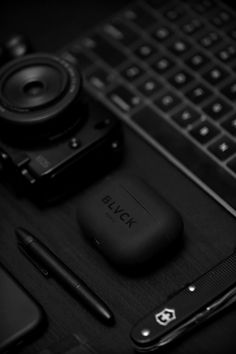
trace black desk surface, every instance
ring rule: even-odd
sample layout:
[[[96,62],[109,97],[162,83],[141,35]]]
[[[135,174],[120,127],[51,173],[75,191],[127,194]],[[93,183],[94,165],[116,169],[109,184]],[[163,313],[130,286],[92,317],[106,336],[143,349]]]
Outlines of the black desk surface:
[[[18,196],[4,184],[0,183],[0,260],[20,281],[41,304],[48,315],[48,327],[40,337],[22,349],[20,353],[36,353],[69,334],[77,333],[83,336],[100,353],[133,353],[129,336],[130,329],[137,320],[185,284],[193,280],[232,252],[236,244],[235,219],[184,176],[156,152],[127,128],[124,128],[126,154],[119,171],[130,171],[143,177],[180,211],[183,217],[185,226],[185,241],[183,246],[175,256],[158,265],[152,274],[136,278],[128,277],[117,272],[83,239],[79,231],[76,218],[76,207],[81,199],[78,193],[56,206],[44,208],[39,208],[25,198]],[[88,0],[82,2],[72,1],[8,1],[6,6],[2,1],[0,6],[1,20],[0,40],[12,33],[19,31],[29,34],[37,50],[54,52],[113,11],[122,7],[127,1],[98,1]],[[116,315],[116,325],[110,328],[101,324],[85,309],[68,295],[53,279],[46,280],[17,250],[14,228],[20,225],[26,227],[39,236],[79,275],[108,303]],[[231,353],[236,352],[235,324],[236,320],[236,309],[234,305],[227,311],[168,349],[167,353]]]

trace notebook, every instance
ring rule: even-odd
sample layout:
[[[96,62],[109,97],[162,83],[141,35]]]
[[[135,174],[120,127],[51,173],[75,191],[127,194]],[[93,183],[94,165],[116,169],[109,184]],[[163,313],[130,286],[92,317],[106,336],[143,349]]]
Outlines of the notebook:
[[[63,50],[62,55],[68,60],[80,66],[84,75],[86,89],[114,112],[116,116],[128,125],[232,214],[236,217],[236,45],[236,13],[224,2],[212,0],[191,1],[171,0],[144,0],[133,2],[123,9],[76,40]]]

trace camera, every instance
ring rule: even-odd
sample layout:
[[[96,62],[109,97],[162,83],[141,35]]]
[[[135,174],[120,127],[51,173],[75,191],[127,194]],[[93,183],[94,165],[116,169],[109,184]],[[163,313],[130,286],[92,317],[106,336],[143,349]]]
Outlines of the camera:
[[[103,105],[86,93],[84,89],[82,76],[76,67],[61,57],[50,54],[40,53],[36,54],[27,54],[13,60],[8,61],[0,70],[0,161],[8,179],[32,196],[49,199],[65,193],[74,185],[83,185],[111,167],[120,159],[122,148],[122,136],[119,123]]]

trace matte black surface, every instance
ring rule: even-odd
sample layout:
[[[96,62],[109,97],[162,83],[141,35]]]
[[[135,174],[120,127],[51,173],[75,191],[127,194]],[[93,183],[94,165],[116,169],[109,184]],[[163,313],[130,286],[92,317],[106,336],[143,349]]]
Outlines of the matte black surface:
[[[182,219],[178,212],[170,205],[153,189],[144,182],[135,176],[120,175],[114,175],[103,179],[100,183],[96,183],[86,192],[81,196],[78,213],[78,221],[84,235],[88,239],[97,246],[97,249],[111,262],[122,269],[126,274],[131,268],[137,274],[146,267],[148,263],[160,261],[164,259],[181,239],[183,228]]]
[[[232,252],[236,244],[236,223],[235,219],[155,151],[126,128],[125,130],[126,152],[120,171],[129,171],[144,178],[182,214],[185,226],[185,241],[181,250],[172,258],[167,258],[165,262],[155,267],[151,273],[142,277],[132,278],[125,276],[109,266],[103,257],[86,243],[79,231],[76,215],[76,207],[80,200],[79,192],[63,203],[47,208],[39,208],[26,199],[18,196],[3,184],[0,184],[0,260],[22,283],[42,305],[48,314],[49,324],[47,331],[40,337],[22,350],[20,354],[36,354],[71,333],[80,333],[100,354],[129,354],[134,353],[129,337],[129,333],[134,323],[176,291],[209,269]],[[99,1],[89,0],[85,2],[71,1],[9,1],[0,3],[1,22],[0,41],[7,35],[19,30],[28,34],[34,42],[36,49],[53,52],[111,13],[124,5],[127,1]],[[45,284],[45,278],[24,259],[17,249],[14,232],[14,228],[20,225],[29,228],[40,236],[42,241],[50,243],[54,250],[75,272],[79,271],[88,284],[101,294],[108,305],[114,310],[117,321],[116,327],[107,328],[91,317],[87,311],[50,280]],[[231,353],[236,351],[235,327],[236,317],[236,308],[232,308],[206,325],[169,348],[168,353],[180,354]]]
[[[0,324],[0,351],[1,353],[6,350],[14,348],[18,344],[23,341],[23,342],[33,333],[37,331],[42,324],[44,317],[42,310],[38,305],[6,270],[5,270],[0,263],[0,314],[1,319]]]

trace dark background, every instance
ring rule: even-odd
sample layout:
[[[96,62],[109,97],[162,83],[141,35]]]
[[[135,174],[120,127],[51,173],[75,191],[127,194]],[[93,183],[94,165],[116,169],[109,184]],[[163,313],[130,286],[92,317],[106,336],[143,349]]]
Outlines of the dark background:
[[[127,128],[124,128],[125,140],[125,156],[119,169],[122,173],[129,171],[144,178],[162,195],[179,210],[183,217],[185,226],[184,243],[178,252],[170,258],[167,253],[165,262],[157,263],[156,269],[148,275],[134,278],[126,276],[113,269],[83,238],[79,230],[76,215],[76,208],[80,201],[79,192],[62,203],[50,207],[40,208],[22,196],[18,195],[6,185],[4,180],[0,185],[0,260],[23,285],[42,305],[48,316],[48,326],[44,333],[31,343],[23,348],[19,353],[36,353],[71,333],[77,333],[83,337],[102,354],[115,353],[134,353],[128,336],[132,325],[141,317],[185,284],[190,282],[231,253],[236,246],[235,219],[203,192],[169,163]],[[128,1],[14,1],[0,2],[0,42],[14,32],[23,32],[31,38],[36,50],[53,52],[59,49],[110,14],[124,5]],[[16,226],[24,226],[40,237],[50,248],[109,304],[116,316],[116,326],[109,328],[100,323],[79,303],[74,300],[52,279],[47,280],[18,252],[14,231]],[[236,320],[236,308],[234,306],[223,314],[177,343],[165,352],[172,353],[231,353],[236,352],[235,326]]]
[[[15,1],[11,0],[9,1],[1,1],[0,10],[1,8],[1,20],[0,29],[1,27],[0,39],[3,40],[8,36],[16,32],[21,32],[27,34],[32,40],[37,50],[54,52],[63,46],[94,25],[108,16],[113,12],[121,8],[130,2],[126,0],[115,1],[101,0],[97,1],[91,0],[82,1],[70,0],[58,1],[54,0],[46,1]]]

